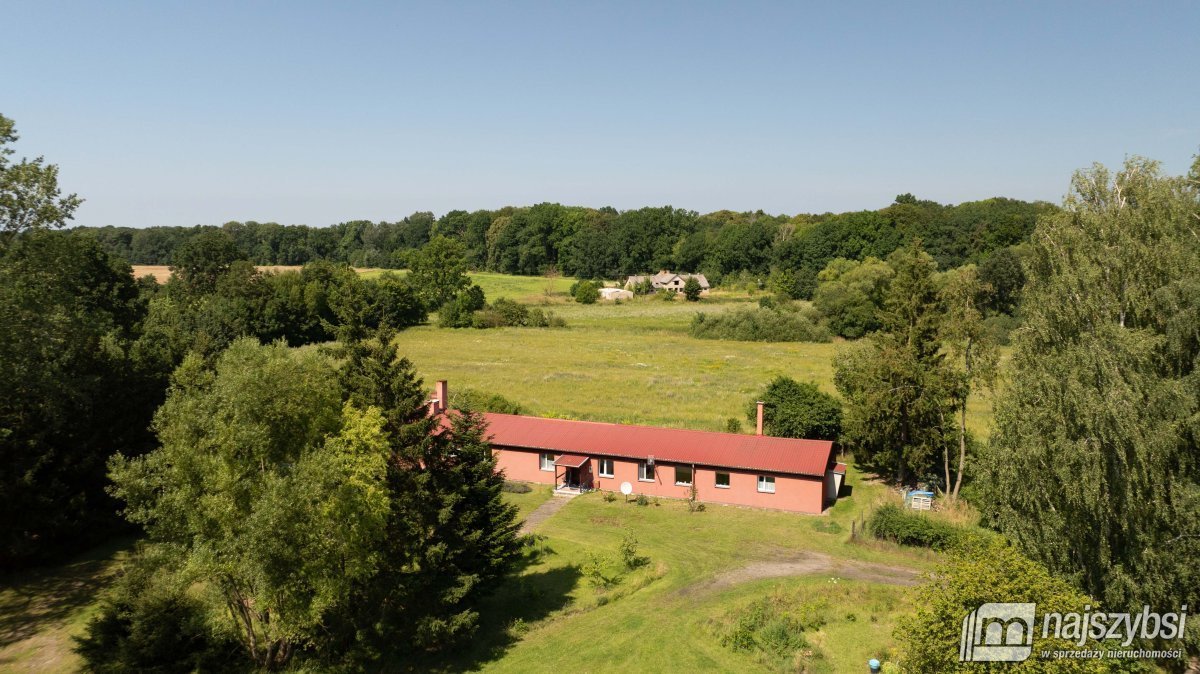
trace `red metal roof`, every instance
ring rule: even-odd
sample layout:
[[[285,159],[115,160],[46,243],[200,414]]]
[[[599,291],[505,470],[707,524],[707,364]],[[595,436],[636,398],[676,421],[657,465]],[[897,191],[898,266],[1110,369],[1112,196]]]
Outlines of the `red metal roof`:
[[[554,465],[571,468],[576,468],[580,467],[587,462],[589,457],[585,455],[573,454],[562,454],[554,461]]]
[[[831,441],[782,438],[764,436],[545,418],[493,413],[484,413],[492,445],[577,454],[643,459],[653,456],[656,462],[688,464],[822,477],[831,465],[832,445]]]

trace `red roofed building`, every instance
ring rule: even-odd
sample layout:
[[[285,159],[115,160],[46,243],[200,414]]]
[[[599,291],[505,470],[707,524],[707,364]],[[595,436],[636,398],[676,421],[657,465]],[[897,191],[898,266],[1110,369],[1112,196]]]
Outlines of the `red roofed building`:
[[[752,435],[532,417],[520,415],[485,413],[490,440],[497,454],[497,466],[507,479],[548,484],[560,487],[617,491],[628,481],[635,494],[688,499],[693,486],[700,501],[819,514],[836,500],[845,474],[845,466],[834,461],[831,441],[768,437],[761,434],[761,412],[757,435]],[[440,380],[431,407],[434,412],[445,411],[446,383]]]

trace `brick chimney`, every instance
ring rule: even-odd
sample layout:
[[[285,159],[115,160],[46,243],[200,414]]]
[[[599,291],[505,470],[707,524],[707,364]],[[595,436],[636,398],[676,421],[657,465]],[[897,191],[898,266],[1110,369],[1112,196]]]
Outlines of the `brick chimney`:
[[[764,410],[764,401],[756,401],[756,435],[763,436]]]
[[[435,388],[435,400],[437,401],[438,411],[445,412],[448,408],[448,384],[447,380],[437,380]]]

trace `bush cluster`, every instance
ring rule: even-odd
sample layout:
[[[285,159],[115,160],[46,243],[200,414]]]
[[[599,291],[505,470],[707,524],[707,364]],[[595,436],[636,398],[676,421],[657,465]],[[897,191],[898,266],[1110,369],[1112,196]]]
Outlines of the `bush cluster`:
[[[776,591],[767,596],[759,598],[743,608],[733,610],[726,617],[726,625],[718,633],[719,642],[730,650],[755,654],[760,662],[771,665],[792,661],[798,651],[812,651],[807,657],[821,660],[822,654],[808,642],[807,634],[820,629],[828,623],[829,605],[823,599],[809,599]]]
[[[576,282],[570,287],[569,292],[576,302],[584,304],[595,304],[600,298],[599,290],[602,286],[600,281],[581,280]]]
[[[451,327],[455,328],[472,327],[479,329],[506,327],[565,327],[567,322],[553,312],[529,307],[506,298],[500,298],[489,304],[479,286],[474,285],[459,293],[454,299],[444,305],[439,312],[438,323],[440,327]]]
[[[963,529],[923,514],[907,511],[895,504],[888,504],[881,507],[872,514],[867,523],[868,532],[876,538],[904,545],[930,548],[936,550],[943,550],[954,546],[965,540],[967,533]]]
[[[831,335],[828,329],[806,312],[792,312],[759,307],[741,309],[713,315],[700,312],[693,317],[689,331],[692,337],[707,339],[720,339],[746,341],[782,342],[788,341],[811,342],[831,342]]]

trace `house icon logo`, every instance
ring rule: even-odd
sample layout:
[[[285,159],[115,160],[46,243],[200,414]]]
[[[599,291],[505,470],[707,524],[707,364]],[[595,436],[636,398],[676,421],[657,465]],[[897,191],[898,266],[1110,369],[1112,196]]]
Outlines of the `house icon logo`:
[[[1032,653],[1033,626],[1035,618],[1035,603],[986,603],[963,618],[960,642],[959,662],[1018,662],[1026,660]]]

